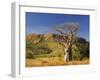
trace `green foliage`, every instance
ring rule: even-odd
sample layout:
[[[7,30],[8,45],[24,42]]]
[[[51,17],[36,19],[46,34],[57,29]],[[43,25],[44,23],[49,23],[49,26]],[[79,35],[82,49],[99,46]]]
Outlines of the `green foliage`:
[[[33,54],[36,55],[41,55],[45,54],[49,54],[53,51],[51,49],[43,46],[38,46],[36,47],[37,46],[33,47]]]
[[[76,45],[73,45],[72,48],[72,60],[80,60],[80,52]]]
[[[89,58],[89,41],[88,43],[85,39],[81,38],[77,40],[76,43],[75,43],[80,52],[80,57],[81,59],[88,58]]]
[[[86,42],[84,45],[82,42],[80,45],[79,43],[79,47],[80,51],[82,57],[86,57],[89,58],[89,48]]]
[[[26,54],[26,58],[33,58],[34,60],[34,57],[33,52],[29,51],[27,51]]]
[[[26,52],[26,57],[29,58],[33,58],[37,55],[41,56],[42,55],[49,54],[53,51],[49,48],[47,48],[43,46],[36,46],[32,48],[28,50],[28,48]]]

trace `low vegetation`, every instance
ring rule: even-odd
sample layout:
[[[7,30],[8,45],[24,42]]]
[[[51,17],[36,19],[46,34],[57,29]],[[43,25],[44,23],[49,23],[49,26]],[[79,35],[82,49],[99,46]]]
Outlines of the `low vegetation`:
[[[44,66],[58,66],[71,65],[84,65],[82,64],[86,65],[84,64],[89,64],[89,60],[87,59],[81,61],[77,60],[79,61],[76,60],[67,62],[64,62],[63,57],[62,58],[58,57],[48,57],[50,58],[45,57],[47,58],[42,58],[30,59],[26,59],[26,67],[31,67]]]

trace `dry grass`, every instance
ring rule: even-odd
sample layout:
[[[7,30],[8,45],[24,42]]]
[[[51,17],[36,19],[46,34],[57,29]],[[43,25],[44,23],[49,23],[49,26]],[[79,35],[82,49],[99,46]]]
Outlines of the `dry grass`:
[[[53,57],[49,58],[42,58],[30,59],[26,59],[26,67],[30,67],[43,66],[56,66],[60,65],[58,66],[63,65],[76,65],[85,64],[89,64],[89,60],[77,61],[64,62],[64,60],[62,58],[56,57],[55,58]]]

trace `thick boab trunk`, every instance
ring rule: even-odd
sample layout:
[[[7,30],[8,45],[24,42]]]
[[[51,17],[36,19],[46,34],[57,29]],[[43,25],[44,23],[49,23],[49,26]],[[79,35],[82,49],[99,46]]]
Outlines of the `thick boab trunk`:
[[[65,48],[65,53],[64,51],[65,55],[64,53],[64,59],[66,62],[71,61],[72,61],[72,51],[71,46],[68,48],[69,47]]]
[[[69,56],[68,47],[66,47],[65,50],[64,54],[64,58],[65,62],[68,62],[69,60]]]
[[[65,62],[69,61],[69,52],[65,52],[64,56],[64,60]]]

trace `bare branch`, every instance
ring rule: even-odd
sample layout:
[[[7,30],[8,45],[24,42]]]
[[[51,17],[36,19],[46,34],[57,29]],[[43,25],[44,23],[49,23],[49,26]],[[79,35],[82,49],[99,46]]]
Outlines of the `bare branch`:
[[[77,34],[76,33],[79,29],[79,24],[77,23],[65,23],[64,25],[64,29],[66,29],[71,33]]]
[[[65,42],[67,43],[65,44],[69,44],[70,43],[71,44],[74,38],[73,39],[74,36],[77,32],[79,28],[79,24],[78,23],[74,23],[70,22],[71,23],[67,23],[61,24],[57,26],[55,26],[55,32],[56,30],[59,34],[60,32],[60,34]]]

